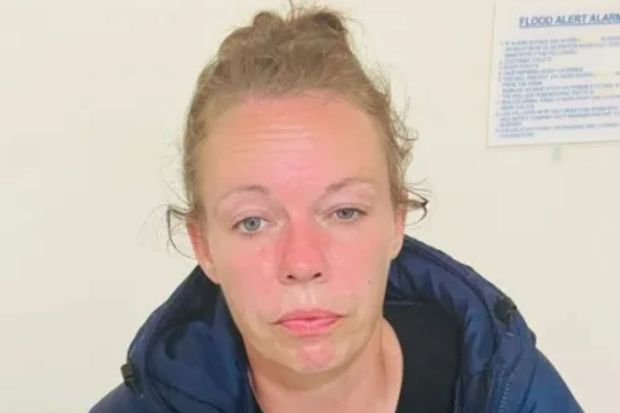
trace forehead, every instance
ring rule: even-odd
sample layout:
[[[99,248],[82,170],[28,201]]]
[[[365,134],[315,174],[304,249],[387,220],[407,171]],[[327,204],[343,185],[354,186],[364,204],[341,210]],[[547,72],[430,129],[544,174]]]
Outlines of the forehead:
[[[301,94],[272,97],[257,95],[247,95],[236,103],[229,106],[224,112],[217,115],[211,120],[209,130],[209,141],[217,144],[219,139],[228,139],[223,145],[230,146],[230,135],[237,136],[239,141],[245,137],[254,137],[262,131],[274,137],[278,137],[276,133],[289,129],[303,135],[304,132],[318,136],[329,136],[335,141],[345,141],[354,136],[360,136],[361,140],[366,137],[378,135],[378,129],[373,119],[356,105],[347,100],[342,96],[333,92],[315,91]],[[286,139],[292,136],[281,136]]]
[[[355,105],[335,94],[317,93],[275,98],[248,97],[213,120],[209,128],[209,135],[202,149],[199,160],[201,180],[212,195],[224,191],[229,191],[231,186],[258,184],[268,186],[303,186],[308,188],[314,186],[323,188],[337,180],[349,176],[373,176],[379,181],[385,168],[383,152],[378,130],[373,119]]]

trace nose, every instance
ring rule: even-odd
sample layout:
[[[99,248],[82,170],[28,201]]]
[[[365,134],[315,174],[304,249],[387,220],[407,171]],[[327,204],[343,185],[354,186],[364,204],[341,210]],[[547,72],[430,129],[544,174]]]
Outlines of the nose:
[[[283,249],[283,264],[280,273],[280,281],[284,284],[291,284],[313,282],[323,282],[327,280],[326,273],[325,262],[323,254],[323,248],[320,231],[316,223],[298,222],[294,225],[290,225],[288,230]]]

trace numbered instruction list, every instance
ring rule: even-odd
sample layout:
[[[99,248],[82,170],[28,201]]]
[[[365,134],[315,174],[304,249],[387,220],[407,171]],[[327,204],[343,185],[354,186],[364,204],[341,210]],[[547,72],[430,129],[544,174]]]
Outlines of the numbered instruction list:
[[[611,5],[590,6],[550,3],[499,3],[496,9],[489,124],[489,145],[596,141],[620,139],[620,5],[615,2],[615,11]]]

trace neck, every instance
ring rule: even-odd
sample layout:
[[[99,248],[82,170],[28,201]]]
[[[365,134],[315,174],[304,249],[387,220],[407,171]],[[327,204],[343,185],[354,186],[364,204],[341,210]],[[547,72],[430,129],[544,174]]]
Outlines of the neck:
[[[250,379],[257,400],[265,413],[297,412],[302,413],[319,411],[324,413],[351,411],[362,413],[394,412],[397,404],[402,378],[402,355],[397,337],[388,322],[382,317],[367,343],[353,360],[334,371],[313,375],[298,375],[289,371],[273,375],[273,366],[265,366],[248,352],[250,364]]]

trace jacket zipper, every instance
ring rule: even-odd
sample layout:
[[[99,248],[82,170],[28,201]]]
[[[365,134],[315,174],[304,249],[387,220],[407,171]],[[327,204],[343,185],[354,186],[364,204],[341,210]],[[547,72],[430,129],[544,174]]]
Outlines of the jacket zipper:
[[[508,400],[509,392],[510,392],[513,381],[513,376],[511,373],[508,377],[504,386],[503,392],[499,402],[497,413],[503,413],[505,412],[508,405]]]

